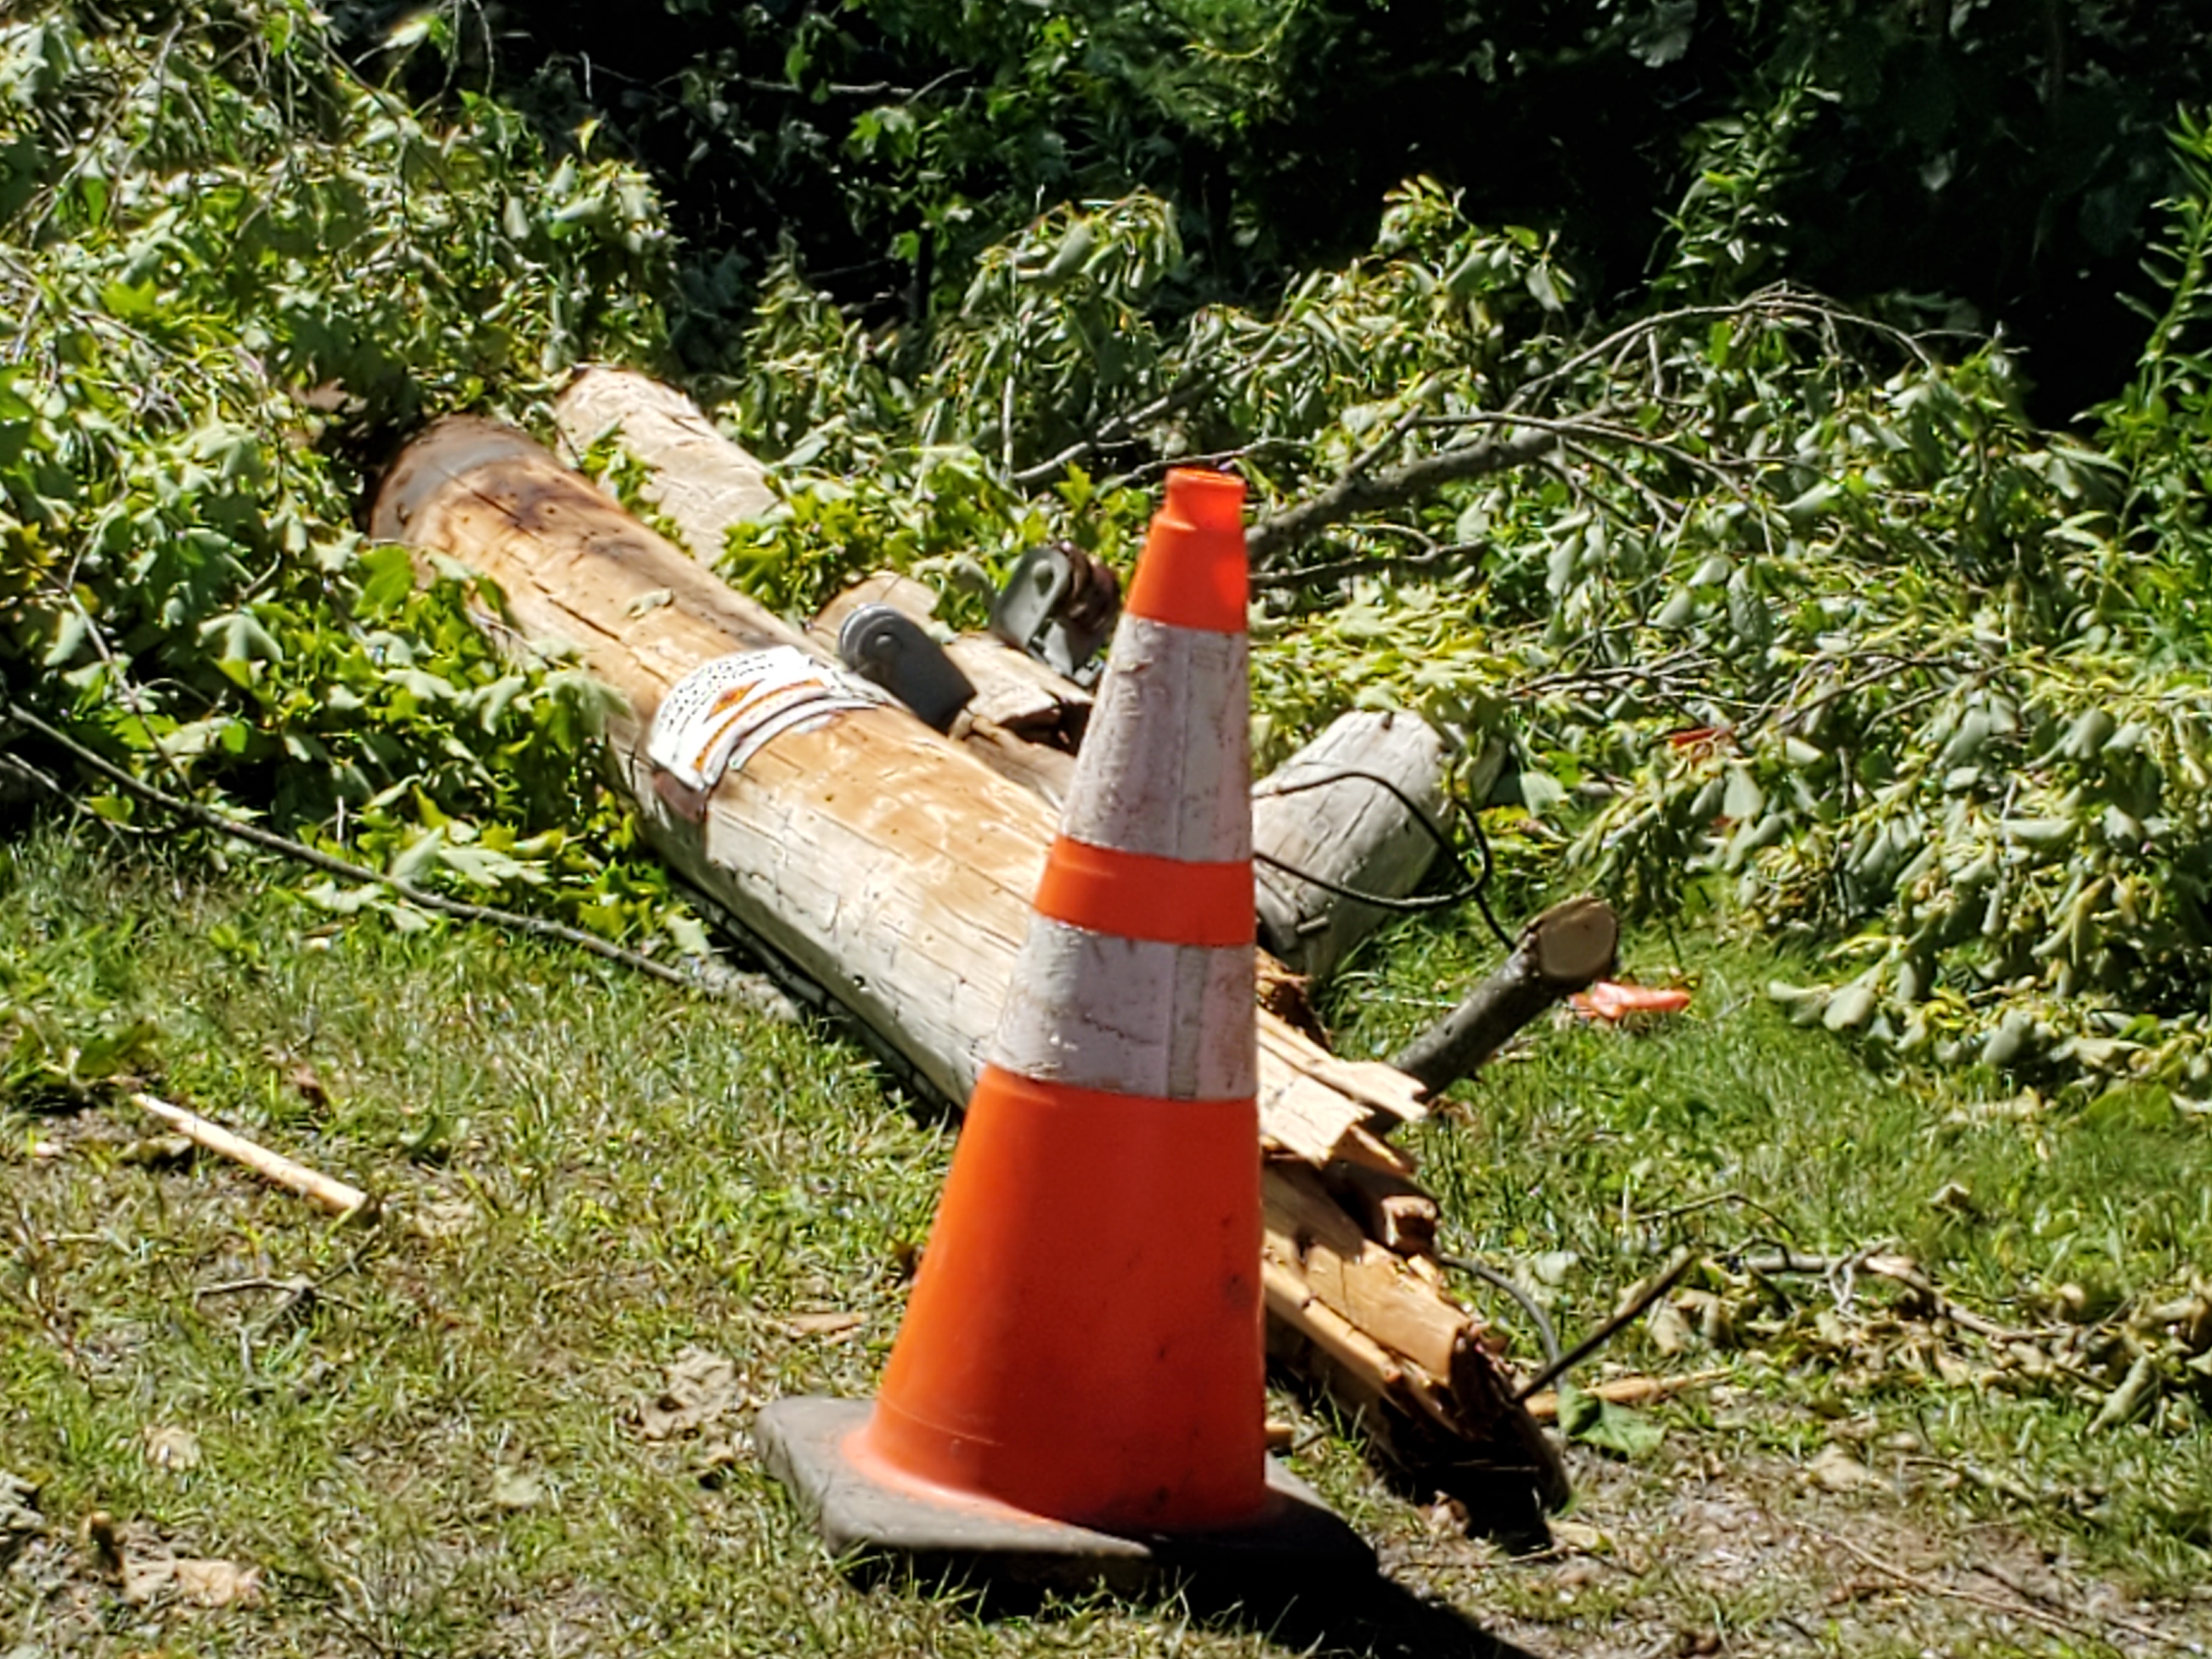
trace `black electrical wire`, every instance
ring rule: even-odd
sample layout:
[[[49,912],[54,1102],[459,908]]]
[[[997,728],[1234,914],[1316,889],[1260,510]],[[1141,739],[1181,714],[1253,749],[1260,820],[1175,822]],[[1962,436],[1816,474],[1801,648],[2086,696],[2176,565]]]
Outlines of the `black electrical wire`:
[[[1453,805],[1470,831],[1481,858],[1479,870],[1471,871],[1456,842],[1400,784],[1388,776],[1358,769],[1341,768],[1317,776],[1269,785],[1255,794],[1262,797],[1295,794],[1348,781],[1369,781],[1393,796],[1461,872],[1462,883],[1447,893],[1407,897],[1375,894],[1334,883],[1264,852],[1255,851],[1254,860],[1332,895],[1397,914],[1420,914],[1452,908],[1472,899],[1500,945],[1510,951],[1513,943],[1490,907],[1486,890],[1494,872],[1494,858],[1477,814],[1455,795]]]
[[[1639,1317],[1677,1283],[1700,1258],[1694,1250],[1679,1249],[1670,1264],[1641,1291],[1564,1354],[1553,1352],[1544,1370],[1523,1384],[1516,1397],[1523,1402],[1537,1392],[1556,1382],[1569,1370],[1593,1355],[1622,1329]]]
[[[1555,1375],[1561,1365],[1562,1353],[1556,1331],[1540,1305],[1513,1279],[1477,1259],[1439,1254],[1435,1259],[1443,1266],[1470,1273],[1509,1296],[1529,1318],[1534,1327],[1546,1357],[1546,1375]]]
[[[1568,1350],[1562,1351],[1556,1331],[1541,1307],[1516,1281],[1477,1259],[1439,1254],[1435,1259],[1442,1265],[1469,1273],[1509,1295],[1533,1322],[1547,1358],[1544,1367],[1516,1391],[1516,1401],[1524,1401],[1592,1356],[1617,1334],[1644,1314],[1686,1274],[1699,1258],[1693,1250],[1679,1250],[1665,1269],[1626,1304]]]

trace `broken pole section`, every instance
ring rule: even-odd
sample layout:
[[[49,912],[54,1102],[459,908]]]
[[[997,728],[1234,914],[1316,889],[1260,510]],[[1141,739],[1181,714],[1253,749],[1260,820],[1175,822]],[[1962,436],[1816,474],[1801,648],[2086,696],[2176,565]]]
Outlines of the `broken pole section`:
[[[1055,820],[1045,805],[900,708],[873,702],[772,734],[708,790],[687,789],[645,751],[659,705],[702,668],[738,652],[788,652],[777,661],[820,666],[806,637],[717,580],[521,433],[465,416],[441,422],[403,452],[374,505],[372,532],[454,559],[498,584],[507,627],[523,646],[568,648],[623,700],[606,730],[611,769],[659,854],[790,969],[823,988],[948,1101],[970,1094],[1008,991]],[[1329,1190],[1282,1190],[1278,1162],[1322,1170],[1379,1142],[1361,1127],[1419,1115],[1419,1086],[1389,1066],[1339,1059],[1264,1012],[1260,1017],[1259,1109],[1268,1209],[1293,1219],[1265,1270],[1271,1340],[1292,1356],[1326,1347],[1325,1379],[1352,1377],[1387,1444],[1443,1449],[1411,1468],[1416,1481],[1463,1496],[1475,1510],[1536,1488],[1554,1504],[1565,1495],[1558,1462],[1475,1340],[1480,1328],[1443,1290],[1434,1262],[1399,1255],[1372,1237]],[[1459,1354],[1442,1376],[1362,1326],[1343,1288],[1306,1282],[1297,1240],[1348,1228],[1350,1253],[1365,1278],[1403,1288]]]
[[[1352,891],[1401,900],[1416,888],[1440,848],[1438,834],[1449,808],[1443,781],[1448,756],[1443,738],[1419,716],[1402,711],[1353,711],[1340,717],[1253,791],[1258,909],[1263,945],[1293,970],[1316,978],[1327,976],[1355,944],[1388,917],[1389,909],[1350,898]]]

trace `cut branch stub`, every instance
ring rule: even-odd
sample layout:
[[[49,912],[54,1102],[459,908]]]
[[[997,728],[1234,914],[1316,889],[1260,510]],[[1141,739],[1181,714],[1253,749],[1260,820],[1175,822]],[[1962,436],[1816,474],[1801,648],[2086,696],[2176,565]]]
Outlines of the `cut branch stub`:
[[[1619,921],[1608,904],[1583,895],[1547,909],[1525,927],[1504,965],[1474,987],[1455,1009],[1407,1046],[1390,1063],[1419,1080],[1431,1097],[1474,1070],[1544,1010],[1605,976],[1614,966],[1619,939]]]

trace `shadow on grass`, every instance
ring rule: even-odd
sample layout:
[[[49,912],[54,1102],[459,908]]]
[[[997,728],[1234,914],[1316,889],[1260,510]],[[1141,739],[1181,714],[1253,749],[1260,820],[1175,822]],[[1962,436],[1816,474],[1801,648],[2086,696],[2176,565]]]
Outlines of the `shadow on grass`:
[[[1357,1574],[1327,1587],[1243,1573],[1228,1576],[1154,1572],[1113,1589],[1062,1580],[1056,1586],[985,1571],[917,1572],[912,1564],[866,1555],[847,1559],[842,1570],[854,1584],[908,1595],[952,1595],[982,1622],[1049,1620],[1097,1597],[1136,1613],[1173,1613],[1215,1634],[1249,1633],[1300,1659],[1538,1659],[1528,1650],[1492,1634],[1456,1607],[1424,1598],[1379,1571]]]
[[[1457,1608],[1422,1598],[1380,1573],[1364,1583],[1318,1596],[1310,1592],[1270,1601],[1258,1594],[1237,1606],[1209,1609],[1201,1597],[1193,1595],[1193,1607],[1210,1626],[1254,1630],[1285,1651],[1314,1659],[1533,1659],[1527,1650],[1493,1634]]]

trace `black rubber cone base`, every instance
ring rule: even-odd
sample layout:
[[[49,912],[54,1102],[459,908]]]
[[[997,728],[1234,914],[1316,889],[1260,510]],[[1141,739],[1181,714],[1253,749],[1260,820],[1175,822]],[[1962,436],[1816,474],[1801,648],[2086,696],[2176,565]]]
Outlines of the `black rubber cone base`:
[[[901,1557],[921,1576],[995,1578],[1062,1588],[1098,1585],[1132,1590],[1186,1577],[1222,1582],[1223,1588],[1344,1587],[1374,1576],[1372,1548],[1277,1460],[1268,1459],[1267,1480],[1274,1500],[1265,1516],[1244,1527],[1190,1534],[1125,1535],[1048,1519],[986,1498],[913,1489],[884,1481],[847,1456],[845,1443],[869,1420],[868,1401],[790,1397],[769,1403],[759,1413],[752,1434],[769,1472],[787,1487],[832,1549],[841,1554]]]

